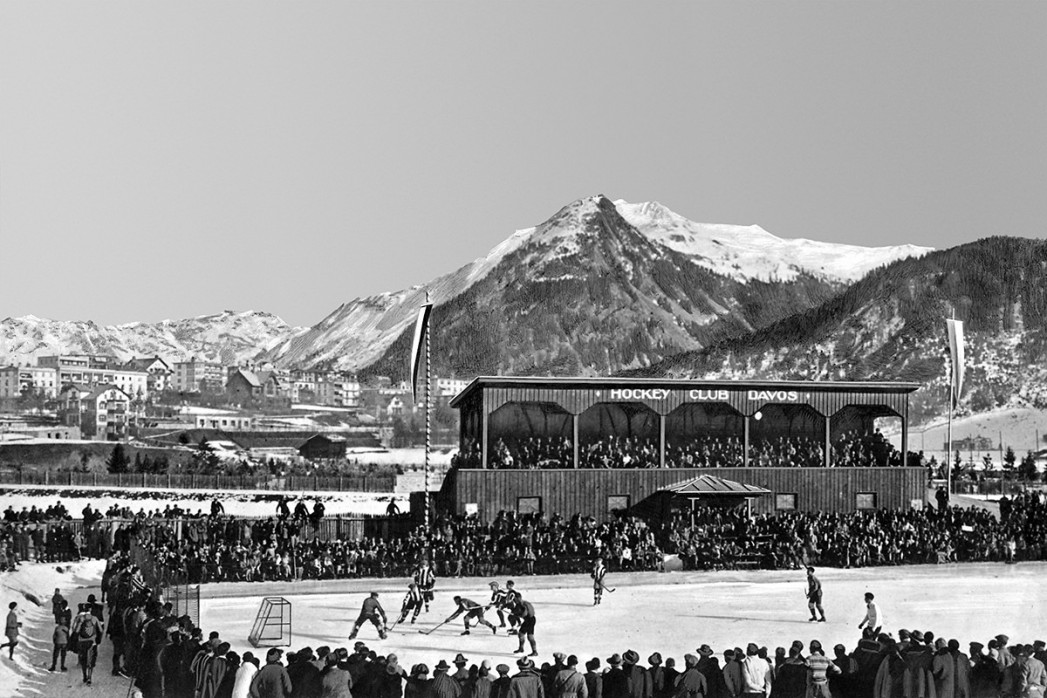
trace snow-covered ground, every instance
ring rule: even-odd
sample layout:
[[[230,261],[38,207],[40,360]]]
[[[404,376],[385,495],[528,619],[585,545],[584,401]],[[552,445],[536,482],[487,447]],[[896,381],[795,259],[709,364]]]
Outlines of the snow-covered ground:
[[[1015,408],[1006,408],[954,419],[952,426],[952,437],[954,441],[969,438],[985,437],[998,447],[988,451],[974,451],[973,456],[976,464],[980,466],[983,455],[987,453],[993,457],[997,470],[1001,464],[999,445],[1001,441],[1005,450],[1008,445],[1013,448],[1019,460],[1030,450],[1036,451],[1047,448],[1047,411],[1025,407]],[[948,422],[943,419],[918,427],[910,425],[909,434],[909,449],[913,451],[924,451],[928,457],[934,455],[940,463],[945,453],[943,447],[947,439]],[[885,433],[896,446],[900,446],[900,432],[888,432],[885,428]],[[967,450],[961,453],[965,462],[971,454]],[[898,421],[887,419],[884,424],[893,425]]]
[[[981,564],[818,570],[825,589],[826,624],[807,622],[804,574],[799,571],[688,572],[611,574],[606,581],[616,592],[605,594],[602,606],[592,607],[591,581],[584,575],[516,578],[517,586],[536,607],[539,661],[551,661],[552,651],[574,652],[582,659],[635,649],[644,658],[655,650],[678,660],[704,642],[719,650],[753,641],[773,649],[796,640],[820,639],[827,647],[839,642],[853,648],[864,611],[862,593],[873,591],[893,633],[901,627],[934,631],[937,636],[983,641],[1002,631],[1016,641],[1029,642],[1047,636],[1047,563]],[[218,630],[236,651],[254,650],[246,640],[262,596],[282,595],[292,603],[292,647],[349,646],[347,636],[365,595],[374,589],[394,620],[407,582],[403,578],[286,584],[208,585],[202,588],[201,625],[206,631]],[[0,601],[19,601],[26,639],[16,652],[15,663],[0,659],[0,698],[18,696],[72,697],[84,695],[73,659],[67,674],[48,674],[51,623],[47,599],[57,586],[75,604],[97,589],[102,563],[90,562],[71,565],[26,565],[16,572],[0,574]],[[395,651],[404,665],[436,661],[462,651],[472,664],[485,658],[512,665],[517,639],[481,627],[463,638],[460,619],[423,636],[453,611],[452,595],[457,593],[482,602],[488,598],[487,579],[439,579],[434,607],[415,626],[400,625],[382,642],[369,624],[358,637],[382,654]],[[111,649],[107,641],[101,648],[94,689],[104,696],[126,691],[127,682],[109,676]],[[37,608],[23,593],[35,594],[44,605]]]
[[[607,583],[616,592],[605,594],[603,605],[593,608],[590,579],[581,575],[516,578],[517,586],[536,607],[539,661],[551,661],[552,651],[574,652],[583,659],[634,649],[644,658],[655,650],[682,663],[682,656],[706,642],[718,651],[753,641],[773,649],[796,640],[818,639],[829,647],[839,642],[853,648],[864,611],[863,592],[873,591],[893,633],[900,628],[932,630],[937,636],[984,642],[1001,631],[1016,641],[1029,642],[1047,636],[1047,563],[983,564],[818,570],[825,589],[826,624],[807,622],[804,574],[799,571],[689,572],[610,574]],[[364,597],[374,589],[388,612],[394,619],[406,585],[404,578],[285,584],[207,585],[202,588],[201,625],[206,631],[218,630],[236,651],[254,650],[246,640],[262,596],[282,595],[292,603],[292,648],[351,645],[346,638]],[[51,621],[47,599],[57,586],[73,604],[96,592],[102,566],[98,561],[68,565],[25,565],[16,572],[0,574],[0,601],[18,600],[26,635],[13,661],[0,659],[0,698],[19,696],[70,698],[84,694],[73,658],[67,674],[49,674]],[[400,625],[382,642],[371,625],[362,628],[359,638],[381,653],[396,652],[402,665],[448,659],[462,651],[472,664],[485,658],[512,665],[517,639],[481,627],[463,638],[460,619],[423,636],[453,611],[452,595],[457,593],[482,602],[488,598],[487,579],[439,579],[434,607],[415,626]],[[106,696],[126,691],[127,681],[109,676],[111,648],[108,642],[102,644],[93,690]],[[32,593],[44,604],[38,607],[23,594]]]
[[[0,512],[11,505],[17,511],[24,507],[46,508],[60,499],[72,516],[78,516],[87,504],[104,511],[114,505],[130,508],[132,512],[161,510],[166,506],[176,506],[191,512],[202,511],[209,514],[212,499],[219,498],[227,514],[235,516],[270,516],[275,514],[278,499],[285,494],[293,500],[305,499],[310,508],[317,499],[323,501],[327,515],[348,514],[384,514],[391,499],[395,500],[402,512],[409,508],[409,496],[407,492],[384,493],[355,493],[296,491],[290,492],[243,490],[226,491],[178,489],[82,487],[68,488],[40,485],[0,486]]]

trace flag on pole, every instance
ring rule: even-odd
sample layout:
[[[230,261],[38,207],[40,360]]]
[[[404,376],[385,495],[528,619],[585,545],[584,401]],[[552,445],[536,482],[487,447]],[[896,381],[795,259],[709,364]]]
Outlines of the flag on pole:
[[[954,405],[958,402],[962,391],[964,375],[964,349],[963,322],[951,319],[946,319],[950,349],[953,393],[951,397]]]
[[[411,356],[411,365],[410,369],[412,382],[412,388],[414,400],[417,404],[417,385],[418,373],[421,362],[423,348],[428,326],[428,322],[432,307],[432,303],[427,302],[420,307],[416,321],[414,332]]]

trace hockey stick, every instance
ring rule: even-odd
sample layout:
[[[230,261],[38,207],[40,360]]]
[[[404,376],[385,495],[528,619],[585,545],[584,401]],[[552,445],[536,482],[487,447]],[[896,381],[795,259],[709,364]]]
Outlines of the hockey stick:
[[[610,588],[605,585],[601,582],[601,588],[606,591],[610,593],[613,593],[617,590],[614,588]]]
[[[449,620],[445,620],[427,631],[423,630],[419,630],[418,632],[424,635],[428,635],[430,634],[450,621]]]

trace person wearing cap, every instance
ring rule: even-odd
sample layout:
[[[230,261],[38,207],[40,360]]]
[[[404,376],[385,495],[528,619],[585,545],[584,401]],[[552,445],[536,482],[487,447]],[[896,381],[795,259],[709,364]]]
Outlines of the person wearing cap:
[[[584,678],[589,698],[603,698],[603,677],[599,672],[601,664],[599,658],[593,657],[585,663],[586,672]]]
[[[413,665],[407,679],[406,685],[404,691],[404,698],[427,698],[430,694],[431,679],[429,677],[429,669],[426,664],[421,663]]]
[[[955,661],[949,652],[947,640],[940,638],[934,642],[934,651],[931,669],[935,698],[955,698],[956,694],[955,669]]]
[[[559,651],[553,652],[553,664],[544,663],[539,670],[542,677],[546,695],[551,697],[556,695],[555,686],[555,679],[557,674],[562,670],[566,668],[566,654]]]
[[[386,630],[387,618],[384,610],[378,600],[379,592],[371,592],[368,598],[365,599],[362,605],[360,613],[348,638],[350,640],[355,639],[361,626],[365,623],[369,621],[377,628],[380,639],[386,639]]]
[[[457,606],[456,611],[451,614],[443,623],[447,623],[464,614],[463,618],[464,630],[461,634],[466,635],[470,634],[470,619],[474,619],[478,625],[483,625],[491,629],[492,633],[497,633],[497,627],[484,618],[484,607],[470,599],[455,595],[453,599]]]
[[[820,581],[815,575],[815,568],[810,566],[807,569],[807,588],[806,593],[810,615],[809,621],[827,622],[822,604],[822,586]],[[816,610],[820,617],[816,616]]]
[[[640,658],[637,652],[630,649],[623,654],[623,663],[622,667],[628,680],[630,698],[651,698],[652,692],[652,686],[647,672],[643,666],[639,665]]]
[[[293,687],[290,678],[281,660],[284,651],[278,648],[270,648],[266,654],[266,664],[255,675],[252,681],[249,692],[250,698],[291,698]]]
[[[813,698],[832,698],[829,686],[829,676],[842,674],[839,667],[825,656],[821,643],[816,640],[812,640],[809,645],[809,653],[806,662],[809,675],[808,679],[810,686],[809,695]]]
[[[754,643],[749,643],[746,649],[745,656],[741,663],[742,693],[743,698],[766,698],[770,693],[774,679],[771,667],[767,661],[759,657],[759,647]]]
[[[403,682],[407,675],[403,668],[399,666],[398,657],[394,654],[389,654],[386,658],[381,671],[376,680],[377,690],[372,692],[375,698],[403,698]],[[302,694],[302,698],[308,698],[308,694]]]
[[[707,678],[698,670],[699,657],[689,653],[684,655],[685,670],[676,678],[672,694],[673,698],[706,698],[709,694]]]
[[[859,629],[866,627],[872,628],[874,633],[879,634],[884,624],[884,617],[874,600],[874,594],[867,591],[864,595],[866,606],[866,614],[862,621],[858,625]]]
[[[459,698],[462,690],[460,684],[447,674],[450,666],[443,658],[434,667],[433,671],[434,675],[431,686],[433,698]]]
[[[422,593],[415,582],[411,582],[408,586],[408,590],[402,603],[401,612],[395,624],[405,621],[409,613],[414,612],[409,623],[414,624],[422,609],[424,604],[424,598]]]
[[[508,690],[508,698],[546,698],[543,682],[541,677],[530,657],[521,657],[517,662],[518,672],[510,680]]]
[[[629,698],[629,683],[628,678],[622,667],[622,659],[620,655],[616,653],[606,659],[609,669],[603,674],[602,681],[602,688],[603,698]]]
[[[6,619],[5,632],[8,641],[0,645],[0,649],[7,646],[9,649],[9,659],[13,659],[14,648],[18,645],[20,632],[22,625],[18,618],[17,607],[17,602],[9,602],[9,612]]]
[[[1002,634],[998,634],[995,638],[997,650],[996,660],[1001,671],[1005,670],[1009,666],[1015,662],[1015,658],[1008,645],[1009,641],[1009,636]]]
[[[566,657],[565,662],[553,677],[553,693],[547,698],[588,698],[589,694],[585,677],[577,671],[578,659],[574,654]]]
[[[69,634],[75,643],[84,684],[92,685],[93,670],[97,660],[97,646],[101,643],[103,630],[101,622],[92,614],[86,604],[78,604],[80,611],[73,621]]]
[[[509,675],[510,670],[510,666],[501,662],[495,668],[498,677],[493,681],[492,690],[492,698],[507,698],[509,686],[511,679]]]

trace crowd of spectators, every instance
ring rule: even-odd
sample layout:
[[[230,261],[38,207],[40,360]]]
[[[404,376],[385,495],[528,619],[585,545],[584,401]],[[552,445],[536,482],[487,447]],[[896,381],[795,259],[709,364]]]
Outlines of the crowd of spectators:
[[[494,469],[538,469],[573,468],[574,450],[571,440],[565,437],[532,437],[519,439],[499,438],[493,442],[487,466]],[[608,436],[601,439],[580,442],[578,452],[578,468],[610,469],[621,468],[640,469],[661,467],[658,438]],[[668,438],[666,442],[665,468],[720,468],[745,466],[745,447],[742,437],[705,435],[684,440]],[[825,443],[823,438],[808,436],[779,436],[770,438],[755,438],[749,443],[748,462],[749,467],[825,467]],[[833,439],[830,445],[830,467],[874,467],[901,466],[901,453],[878,431],[869,432],[848,431]],[[452,465],[462,468],[480,468],[482,460],[479,442],[472,442],[452,458]]]
[[[1039,697],[1047,687],[1047,642],[1014,642],[1002,633],[983,642],[970,641],[964,653],[959,640],[939,637],[932,631],[898,629],[896,636],[883,627],[865,628],[852,648],[839,643],[829,651],[816,638],[771,648],[754,641],[717,650],[695,638],[695,649],[678,658],[654,650],[645,660],[634,648],[604,658],[592,657],[583,663],[577,655],[554,650],[546,661],[526,656],[515,660],[515,666],[458,655],[441,659],[431,667],[420,662],[409,666],[393,653],[382,654],[359,640],[350,647],[306,646],[285,654],[280,648],[238,653],[217,629],[206,632],[188,615],[175,616],[173,605],[146,584],[129,558],[118,554],[109,559],[103,578],[101,604],[92,594],[79,604],[76,618],[58,588],[51,600],[55,626],[51,672],[66,671],[66,651],[76,653],[83,684],[91,685],[103,640],[108,637],[112,651],[101,669],[132,684],[128,693],[145,698],[485,698],[729,698],[737,696],[780,698]]]

